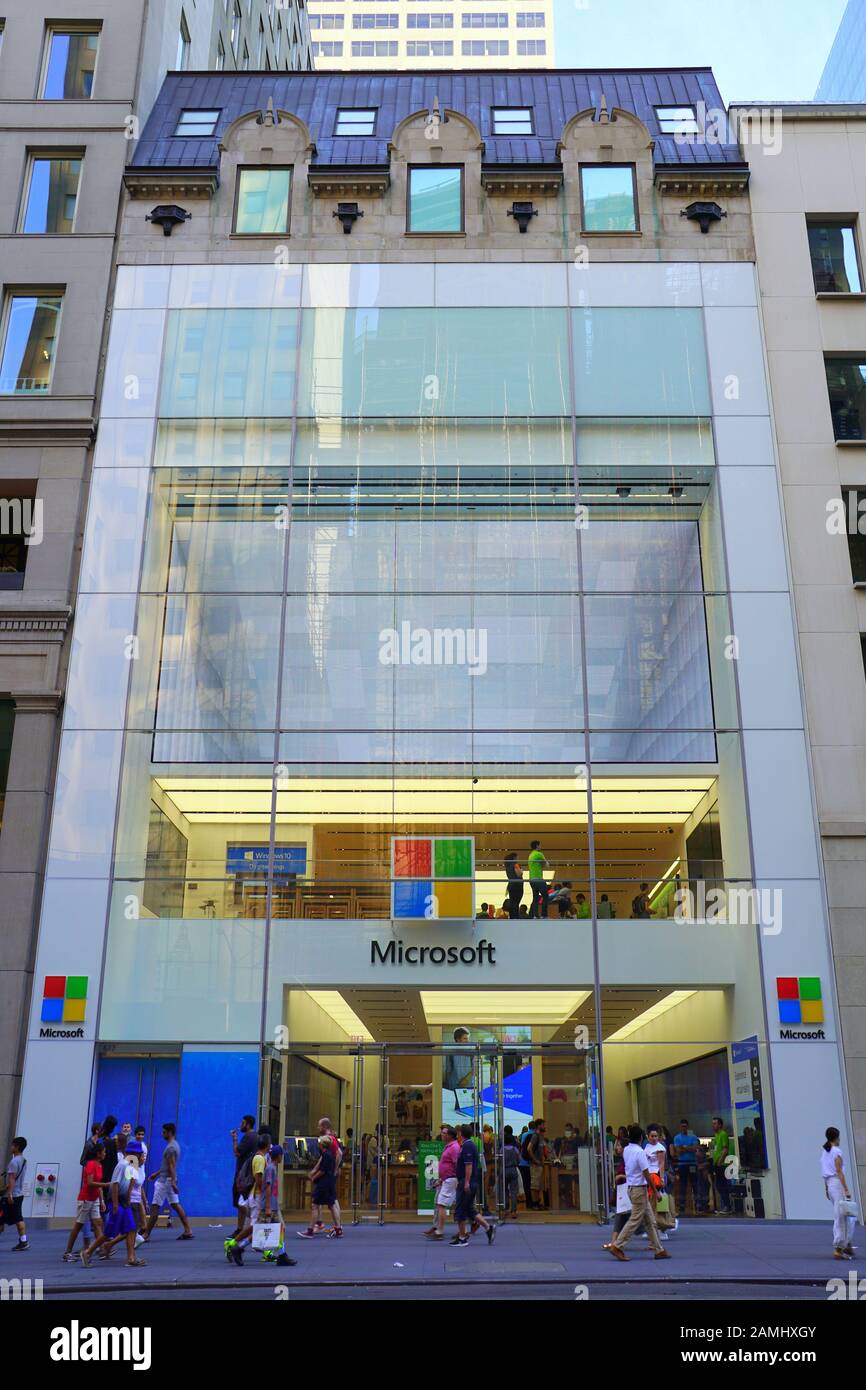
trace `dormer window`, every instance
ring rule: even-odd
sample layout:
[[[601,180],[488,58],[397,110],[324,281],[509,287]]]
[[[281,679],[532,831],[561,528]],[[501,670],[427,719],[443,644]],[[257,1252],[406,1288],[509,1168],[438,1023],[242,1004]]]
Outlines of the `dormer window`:
[[[334,136],[372,136],[374,132],[376,119],[376,109],[372,108],[362,109],[346,109],[338,110],[334,132]]]
[[[493,108],[493,135],[508,136],[530,136],[534,135],[532,108]]]

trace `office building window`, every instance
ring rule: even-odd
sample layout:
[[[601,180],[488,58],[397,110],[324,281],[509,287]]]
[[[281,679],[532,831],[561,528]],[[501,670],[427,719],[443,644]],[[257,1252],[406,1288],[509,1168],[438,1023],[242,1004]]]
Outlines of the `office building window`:
[[[40,96],[45,99],[87,99],[91,97],[99,42],[99,28],[91,26],[72,29],[49,29],[46,58]]]
[[[73,232],[82,161],[80,155],[56,154],[32,154],[29,159],[20,230],[28,234],[67,234]]]
[[[541,28],[545,27],[545,16],[543,12],[518,12],[517,17],[517,28]]]
[[[825,365],[834,436],[837,441],[866,441],[866,358],[831,357],[825,359]]]
[[[230,40],[232,49],[237,58],[239,50],[238,46],[240,33],[241,20],[242,16],[241,13],[240,0],[233,0],[233,8],[232,12]]]
[[[866,587],[866,491],[843,487],[842,494],[846,527],[846,531],[853,583],[859,587]]]
[[[462,15],[462,28],[508,28],[508,14],[503,12],[469,12]]]
[[[250,64],[250,56],[247,43],[244,41],[243,49],[242,68],[243,72],[249,70]]]
[[[344,27],[344,15],[332,15],[310,16],[310,28],[326,30],[342,30]]]
[[[181,11],[175,67],[179,71],[185,71],[189,65],[191,41],[185,14]]]
[[[634,165],[583,165],[580,171],[581,181],[582,223],[584,232],[610,233],[638,231],[636,187]]]
[[[342,109],[337,112],[334,134],[345,136],[369,136],[374,133],[376,117],[376,109]]]
[[[507,40],[463,40],[462,45],[462,55],[467,56],[507,56],[509,52],[509,44]]]
[[[260,16],[259,22],[256,46],[256,62],[257,68],[261,69],[263,60],[265,36],[264,25],[262,18]]]
[[[449,40],[430,40],[428,41],[407,41],[406,50],[407,56],[421,57],[440,56],[453,56],[453,42]]]
[[[209,136],[213,135],[220,112],[218,109],[188,109],[181,112],[175,132],[175,136]]]
[[[533,134],[532,108],[493,108],[493,134],[506,136],[511,135],[517,136]]]
[[[40,394],[49,391],[56,346],[62,299],[59,295],[32,293],[11,293],[5,299],[2,327],[2,356],[0,360],[0,394]]]
[[[375,13],[365,13],[353,16],[353,29],[361,29],[398,28],[399,22],[397,14]]]
[[[216,66],[217,71],[224,71],[225,67],[225,46],[221,35],[218,35]]]
[[[449,14],[419,13],[407,15],[407,28],[412,29],[453,29],[453,16]]]
[[[343,45],[342,41],[324,41],[312,43],[311,48],[313,57],[343,57]]]
[[[463,168],[459,166],[429,167],[425,166],[409,168],[407,230],[411,233],[454,233],[463,231]]]
[[[655,108],[656,116],[661,134],[698,134],[698,124],[695,109],[692,105],[686,106],[659,106]]]
[[[534,39],[530,40],[522,39],[517,40],[517,52],[519,56],[542,56],[546,54],[546,41],[542,39]]]
[[[394,41],[361,41],[352,43],[352,57],[396,57],[398,53],[398,43]]]
[[[816,293],[850,294],[863,292],[858,253],[855,225],[853,221],[814,220],[808,219],[808,236],[813,275]]]
[[[241,168],[238,173],[235,232],[239,234],[270,236],[288,233],[291,180],[291,168]]]
[[[279,64],[281,57],[281,50],[283,35],[282,22],[278,15],[277,25],[274,40],[275,63]]]

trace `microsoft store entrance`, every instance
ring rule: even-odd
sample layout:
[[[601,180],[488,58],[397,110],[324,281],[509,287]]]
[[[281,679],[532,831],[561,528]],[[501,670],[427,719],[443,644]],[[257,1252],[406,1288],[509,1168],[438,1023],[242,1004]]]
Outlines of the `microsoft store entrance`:
[[[483,1207],[503,1218],[516,1210],[520,1219],[595,1220],[604,1210],[596,1048],[567,1042],[532,1042],[529,1029],[474,1030],[457,1028],[453,1043],[295,1043],[284,1049],[266,1048],[260,1117],[283,1142],[282,1209],[288,1221],[309,1213],[318,1119],[330,1117],[345,1151],[337,1189],[345,1220],[355,1222],[423,1219],[433,1211],[441,1125],[472,1125],[480,1155]],[[540,1173],[518,1155],[531,1120],[544,1120],[545,1161]],[[510,1155],[502,1139],[510,1131],[519,1149]]]

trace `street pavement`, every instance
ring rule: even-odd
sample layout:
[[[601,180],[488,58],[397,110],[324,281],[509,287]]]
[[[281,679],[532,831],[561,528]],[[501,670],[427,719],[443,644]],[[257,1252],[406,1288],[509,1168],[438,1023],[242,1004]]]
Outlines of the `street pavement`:
[[[721,1218],[683,1221],[666,1245],[671,1261],[654,1261],[646,1240],[634,1239],[628,1247],[629,1263],[619,1263],[600,1247],[611,1237],[611,1226],[522,1223],[504,1223],[491,1247],[480,1231],[466,1249],[424,1239],[420,1224],[346,1225],[344,1239],[298,1239],[295,1226],[286,1228],[286,1249],[298,1264],[284,1269],[263,1261],[257,1252],[247,1251],[243,1269],[226,1261],[222,1245],[230,1225],[194,1226],[194,1241],[178,1242],[176,1229],[155,1229],[149,1244],[138,1249],[146,1267],[129,1269],[119,1246],[110,1262],[94,1261],[90,1268],[62,1262],[68,1232],[61,1230],[32,1230],[30,1250],[15,1254],[9,1231],[0,1240],[0,1281],[12,1278],[42,1279],[43,1298],[163,1299],[170,1296],[194,1299],[380,1299],[480,1297],[512,1300],[541,1298],[762,1299],[827,1299],[827,1281],[858,1270],[858,1256],[850,1264],[832,1259],[831,1223],[780,1223]],[[860,1227],[853,1242],[862,1250],[862,1275],[866,1277],[866,1240]]]

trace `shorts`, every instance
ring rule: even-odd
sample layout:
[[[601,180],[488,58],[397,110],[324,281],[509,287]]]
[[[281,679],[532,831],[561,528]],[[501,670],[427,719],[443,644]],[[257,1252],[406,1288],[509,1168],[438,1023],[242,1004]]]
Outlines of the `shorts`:
[[[474,1221],[476,1215],[474,1203],[476,1196],[474,1186],[468,1193],[461,1184],[456,1195],[455,1216],[458,1222]]]
[[[334,1177],[317,1179],[313,1184],[312,1193],[312,1202],[317,1205],[333,1206],[337,1200],[336,1181]]]
[[[544,1170],[542,1165],[532,1164],[530,1170],[530,1185],[531,1189],[537,1191],[543,1189]]]
[[[170,1205],[177,1204],[179,1200],[177,1192],[169,1179],[160,1177],[155,1180],[153,1195],[153,1205],[158,1211],[166,1201]]]
[[[263,1205],[261,1198],[251,1194],[244,1200],[244,1206],[247,1222],[251,1225],[256,1224],[259,1220]]]
[[[95,1200],[90,1201],[84,1200],[77,1200],[76,1219],[77,1224],[85,1225],[88,1221],[93,1222],[97,1221],[101,1222],[102,1218],[99,1201]]]
[[[448,1208],[454,1205],[457,1194],[457,1181],[456,1177],[450,1177],[442,1180],[437,1192],[436,1201],[436,1205]]]
[[[10,1199],[4,1199],[0,1205],[0,1222],[11,1225],[22,1222],[23,1195]]]

